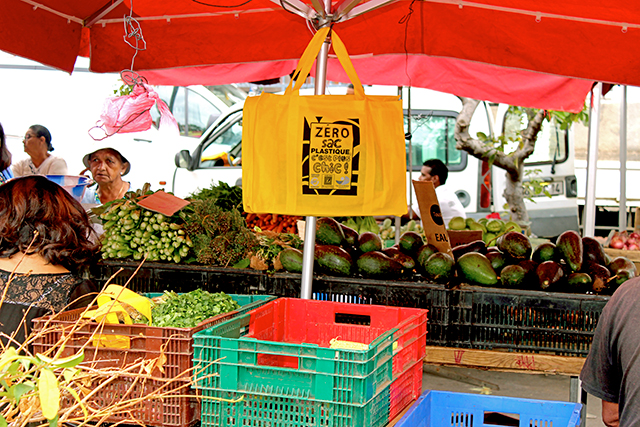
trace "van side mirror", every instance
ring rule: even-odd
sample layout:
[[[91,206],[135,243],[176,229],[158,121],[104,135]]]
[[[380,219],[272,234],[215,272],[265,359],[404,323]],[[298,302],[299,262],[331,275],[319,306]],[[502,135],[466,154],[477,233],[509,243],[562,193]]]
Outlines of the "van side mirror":
[[[189,151],[187,150],[182,150],[176,154],[175,157],[175,163],[176,167],[181,168],[189,169],[192,162],[192,159]]]

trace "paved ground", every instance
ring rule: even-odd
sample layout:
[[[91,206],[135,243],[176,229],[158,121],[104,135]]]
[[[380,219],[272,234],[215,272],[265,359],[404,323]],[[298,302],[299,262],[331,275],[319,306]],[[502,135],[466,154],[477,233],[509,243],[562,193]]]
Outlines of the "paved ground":
[[[443,368],[425,367],[432,372],[425,372],[423,376],[423,391],[428,389],[479,394],[482,390],[481,384],[485,383],[485,390],[490,390],[491,395],[539,399],[546,400],[569,401],[570,378],[565,376],[516,373],[507,373],[464,368]],[[586,427],[604,427],[601,417],[601,401],[589,394],[587,405],[587,414]]]

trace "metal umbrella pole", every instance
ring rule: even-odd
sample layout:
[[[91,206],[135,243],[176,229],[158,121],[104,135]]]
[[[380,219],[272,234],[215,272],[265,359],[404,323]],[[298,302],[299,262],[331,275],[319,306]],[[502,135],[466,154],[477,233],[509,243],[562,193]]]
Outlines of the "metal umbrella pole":
[[[620,151],[619,155],[620,163],[620,196],[619,219],[619,231],[625,231],[627,228],[627,213],[626,184],[626,180],[627,140],[627,86],[624,84],[620,108]]]
[[[303,256],[303,261],[301,279],[301,299],[311,299],[312,293],[312,288],[314,264],[315,233],[316,231],[316,216],[307,216],[305,220],[305,234]],[[316,62],[315,95],[321,95],[325,93],[327,64],[330,39],[326,39],[322,46]],[[331,4],[329,1],[324,4],[326,14],[329,15]],[[327,19],[326,24],[331,20]]]
[[[592,99],[592,105],[589,120],[588,148],[587,159],[587,169],[585,203],[583,219],[583,236],[593,237],[595,233],[595,195],[596,175],[598,155],[598,137],[599,139],[600,108],[602,89],[602,83],[598,82],[593,90]]]

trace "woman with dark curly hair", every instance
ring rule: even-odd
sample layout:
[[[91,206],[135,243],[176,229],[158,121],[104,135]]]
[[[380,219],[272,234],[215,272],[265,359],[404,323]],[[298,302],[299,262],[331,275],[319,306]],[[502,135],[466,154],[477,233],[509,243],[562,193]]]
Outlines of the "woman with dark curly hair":
[[[87,214],[79,203],[63,188],[42,176],[29,176],[14,179],[0,186],[0,294],[5,296],[0,309],[0,338],[6,344],[10,336],[14,342],[22,343],[31,331],[31,319],[63,310],[85,306],[91,302],[97,289],[93,283],[82,279],[76,274],[81,267],[86,266],[96,257],[99,248]]]

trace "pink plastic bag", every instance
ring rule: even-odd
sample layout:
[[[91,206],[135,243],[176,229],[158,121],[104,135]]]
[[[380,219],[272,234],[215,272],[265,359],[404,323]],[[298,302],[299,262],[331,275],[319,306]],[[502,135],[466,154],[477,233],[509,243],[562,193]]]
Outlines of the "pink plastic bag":
[[[135,84],[131,95],[111,97],[106,100],[100,118],[96,126],[89,131],[92,138],[99,141],[117,133],[126,133],[144,131],[150,129],[153,123],[150,110],[156,103],[161,114],[160,125],[162,129],[166,128],[179,132],[177,122],[166,104],[150,86],[143,83]],[[102,131],[105,135],[98,135],[97,129]]]

